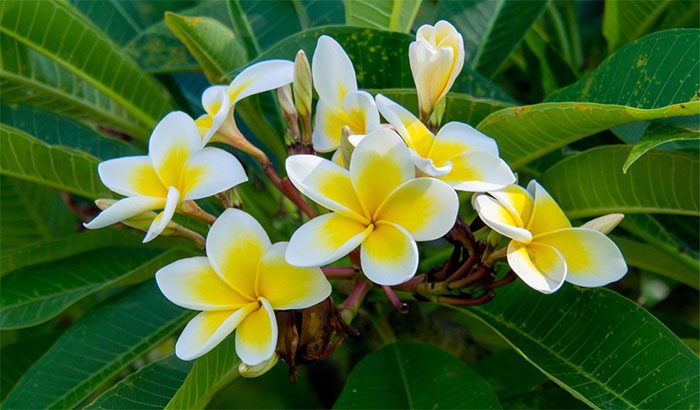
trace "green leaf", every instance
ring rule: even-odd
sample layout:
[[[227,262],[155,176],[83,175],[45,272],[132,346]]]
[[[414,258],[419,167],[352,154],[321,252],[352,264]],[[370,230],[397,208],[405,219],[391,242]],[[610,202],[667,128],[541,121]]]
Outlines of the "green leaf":
[[[215,393],[224,386],[239,377],[238,367],[240,361],[235,352],[235,337],[228,337],[213,350],[195,361],[194,365],[184,382],[164,408],[169,409],[186,409],[205,408]]]
[[[11,392],[3,404],[5,408],[67,408],[76,406],[105,382],[134,360],[166,339],[190,317],[192,313],[174,305],[162,296],[154,281],[149,281],[121,295],[82,318],[65,332],[58,340],[28,371]]]
[[[700,87],[700,77],[695,75],[700,55],[689,51],[700,48],[700,29],[678,29],[659,32],[644,37],[621,48],[608,58],[587,77],[549,96],[546,101],[583,101],[607,104],[615,104],[638,108],[658,108],[674,104],[687,102],[694,98]]]
[[[192,55],[200,64],[210,83],[215,84],[231,81],[226,74],[234,68],[244,64],[247,60],[243,44],[238,40],[230,29],[212,18],[200,17],[188,17],[169,12],[165,16],[165,22],[172,33],[185,44]]]
[[[625,106],[608,104],[564,102],[558,103],[544,103],[526,106],[507,108],[492,114],[478,124],[477,128],[487,135],[497,140],[503,158],[514,168],[518,168],[555,150],[586,137],[616,126],[634,121],[647,120],[683,116],[691,116],[700,114],[700,101],[665,106],[654,109],[641,109]]]
[[[345,14],[346,24],[350,26],[364,27],[389,30],[408,33],[411,28],[423,0],[345,0]]]
[[[40,2],[29,2],[18,0],[9,0],[2,3],[0,17],[0,32],[38,51],[104,93],[124,108],[147,127],[153,126],[162,115],[173,108],[170,101],[158,83],[141,71],[135,63],[115,44],[67,3],[54,0]]]
[[[505,349],[492,354],[469,365],[469,367],[486,380],[490,384],[491,388],[501,401],[505,399],[520,395],[531,391],[543,384],[548,380],[538,369],[521,357],[518,353],[511,349]]]
[[[326,26],[307,30],[286,38],[260,55],[255,61],[276,58],[293,59],[298,50],[303,49],[311,60],[318,38],[322,35],[329,35],[339,42],[353,62],[359,86],[364,89],[405,88],[414,88],[408,57],[408,46],[415,39],[407,34],[364,28],[337,26]],[[465,67],[455,82],[452,91],[468,94],[474,97],[509,102],[514,102],[510,97],[483,76]]]
[[[101,135],[85,125],[50,111],[22,105],[12,107],[0,103],[0,116],[4,123],[34,136],[51,145],[68,147],[83,151],[101,159],[109,159],[118,157],[142,154],[142,151],[123,141]]]
[[[605,7],[603,15],[602,31],[607,41],[609,50],[613,50],[650,32],[675,27],[682,27],[689,23],[698,24],[691,19],[698,15],[698,3],[694,1],[674,0],[648,0],[636,2],[630,2],[619,0],[605,1]],[[666,19],[667,15],[674,17]]]
[[[700,181],[700,162],[697,155],[671,151],[653,151],[638,160],[635,166],[626,174],[622,173],[621,168],[630,151],[628,146],[601,146],[567,158],[559,162],[544,173],[540,180],[570,218],[581,218],[616,212],[623,213],[662,213],[688,215],[699,215]]]
[[[441,349],[429,345],[407,342],[398,342],[386,346],[366,356],[355,366],[334,406],[335,409],[397,408],[408,409],[468,409],[501,408],[500,403],[485,381],[457,359]]]
[[[102,394],[84,409],[163,409],[185,379],[192,366],[192,362],[183,361],[174,356],[170,356],[158,361],[150,363],[124,379]]]
[[[567,285],[552,295],[540,294],[519,281],[498,291],[493,301],[477,308],[454,308],[466,314],[478,317],[497,331],[524,357],[559,385],[593,408],[689,408],[697,401],[700,390],[700,363],[692,351],[661,323],[641,307],[619,295],[606,289],[585,289]]]
[[[90,198],[107,198],[112,196],[109,191],[98,179],[96,170],[99,160],[93,156],[75,149],[50,145],[15,128],[0,123],[0,174],[11,176],[42,184]]]
[[[637,144],[632,149],[622,168],[625,173],[634,162],[647,152],[656,147],[663,144],[674,141],[695,141],[700,140],[700,130],[670,125],[659,124],[650,126]]]
[[[695,262],[694,267],[689,267],[667,253],[660,249],[655,245],[639,242],[622,237],[613,237],[613,239],[620,248],[628,265],[656,273],[668,277],[677,281],[688,285],[696,289],[700,289],[700,279],[697,275],[700,270],[700,264]]]
[[[240,0],[227,0],[227,6],[232,28],[237,38],[240,38],[244,48],[245,48],[248,59],[258,55],[260,51],[260,47],[252,27],[244,11]]]
[[[0,299],[0,329],[12,329],[30,327],[44,322],[56,316],[69,306],[86,296],[128,277],[146,275],[155,271],[183,254],[176,250],[165,252],[147,249],[127,248],[106,248],[83,253],[58,261],[21,268],[0,278],[0,285],[3,289]]]
[[[465,122],[469,124],[477,124],[492,113],[512,105],[506,102],[481,98],[476,98],[467,94],[455,93],[449,93],[447,96],[446,109],[441,123],[446,123],[450,121],[456,121]],[[393,100],[414,113],[418,113],[418,106],[417,97],[415,89],[385,89],[381,90],[369,90],[373,94],[380,93]]]
[[[419,18],[420,23],[434,24],[437,20],[445,19],[451,22],[463,36],[465,45],[466,65],[488,77],[492,77],[523,40],[525,36],[532,26],[541,16],[550,2],[547,0],[527,1],[509,0],[480,0],[458,1],[440,0],[435,7],[429,2],[425,2]]]
[[[4,102],[28,104],[40,107],[87,122],[108,125],[141,139],[146,139],[149,133],[148,129],[106,95],[81,78],[52,61],[41,54],[8,36],[1,36],[0,41],[0,89]]]
[[[693,269],[697,263],[698,253],[697,249],[684,241],[690,240],[690,235],[685,235],[672,231],[673,226],[668,226],[668,223],[662,223],[658,217],[642,214],[630,214],[625,216],[620,225],[625,230],[647,243],[653,244],[672,255],[678,256],[686,266]],[[685,226],[694,232],[694,228]],[[687,225],[695,225],[691,223]]]
[[[32,337],[25,340],[21,340],[10,345],[6,345],[2,347],[2,355],[0,355],[0,365],[3,370],[0,374],[0,401],[4,401],[5,398],[17,382],[27,370],[51,345],[57,338],[57,334],[51,334],[36,337]]]

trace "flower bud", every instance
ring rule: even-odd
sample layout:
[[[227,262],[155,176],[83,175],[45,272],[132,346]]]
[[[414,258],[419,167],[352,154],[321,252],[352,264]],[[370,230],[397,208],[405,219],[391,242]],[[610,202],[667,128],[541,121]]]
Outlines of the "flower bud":
[[[296,122],[297,113],[292,96],[292,91],[290,85],[285,85],[277,89],[278,100],[283,114],[285,118],[288,122],[292,119]]]
[[[604,234],[608,234],[624,219],[624,215],[619,213],[613,213],[596,218],[587,222],[580,227],[598,231]]]
[[[308,59],[303,50],[299,50],[296,56],[294,64],[294,78],[293,82],[294,102],[299,116],[303,117],[310,116],[311,112],[312,96],[312,77],[311,70]]]
[[[125,225],[147,233],[154,219],[157,215],[154,211],[147,211],[120,222]],[[100,210],[105,210],[115,203],[118,200],[110,199],[98,199],[94,201],[96,205]],[[172,235],[175,230],[179,225],[177,223],[170,221],[163,232],[162,231],[161,236],[165,236]]]
[[[355,146],[351,143],[350,139],[351,131],[348,126],[344,126],[342,130],[339,149],[342,157],[344,166],[349,169],[352,154],[354,150]]]
[[[240,363],[239,368],[239,372],[242,377],[247,378],[253,378],[261,376],[274,367],[277,363],[279,359],[279,354],[275,352],[273,356],[268,360],[255,366],[251,366],[244,363]]]
[[[433,111],[436,104],[446,95],[463,67],[465,55],[463,37],[449,22],[442,20],[437,22],[434,26],[424,25],[419,28],[416,35],[416,40],[409,45],[409,60],[418,96],[421,121],[427,121]]]

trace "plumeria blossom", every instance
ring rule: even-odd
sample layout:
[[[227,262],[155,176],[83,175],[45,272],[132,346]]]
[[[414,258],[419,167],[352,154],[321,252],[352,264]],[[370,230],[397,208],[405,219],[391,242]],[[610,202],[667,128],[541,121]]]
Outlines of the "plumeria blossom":
[[[192,360],[207,353],[236,329],[236,351],[241,360],[249,366],[255,366],[274,358],[278,334],[274,310],[301,309],[312,306],[326,299],[331,294],[331,286],[319,268],[301,268],[289,265],[284,258],[287,242],[272,243],[260,224],[250,215],[242,211],[230,208],[225,211],[212,226],[206,241],[206,257],[195,257],[179,260],[160,269],[156,274],[156,281],[163,294],[172,302],[184,308],[202,311],[188,323],[177,341],[175,349],[176,355],[183,360]]]
[[[113,159],[99,163],[98,173],[103,183],[115,193],[128,197],[118,201],[107,208],[84,227],[91,229],[101,228],[133,217],[148,211],[163,209],[154,219],[143,241],[148,242],[157,236],[165,229],[182,202],[208,197],[224,191],[247,180],[244,169],[236,158],[224,150],[211,147],[203,148],[201,137],[193,119],[183,112],[172,112],[165,116],[154,129],[149,140],[149,153],[145,156],[135,156]]]
[[[429,114],[433,111],[434,107],[447,93],[462,69],[465,57],[463,37],[449,22],[442,20],[437,22],[434,26],[424,25],[419,28],[416,35],[416,40],[409,45],[409,55],[410,65],[417,91],[420,111]]]
[[[279,88],[292,82],[293,78],[294,63],[286,60],[267,60],[252,65],[243,70],[228,86],[222,85],[215,85],[208,88],[202,93],[202,104],[206,113],[198,118],[196,122],[202,136],[203,144],[207,144],[218,131],[230,134],[232,126],[235,130],[233,111],[237,102],[249,96],[263,92]]]
[[[445,235],[453,225],[457,216],[458,200],[455,192],[447,183],[431,178],[415,178],[415,170],[408,148],[395,132],[383,128],[372,132],[359,142],[352,154],[348,170],[320,157],[308,155],[293,155],[286,160],[286,169],[291,182],[305,195],[333,212],[312,219],[294,233],[286,253],[287,262],[297,266],[319,266],[338,260],[359,246],[363,272],[373,282],[383,285],[395,285],[404,282],[414,276],[418,265],[417,241],[433,240]]]
[[[319,96],[315,117],[315,125],[312,136],[313,147],[318,152],[329,152],[335,150],[339,147],[342,130],[344,126],[348,126],[355,135],[362,136],[378,128],[380,124],[379,114],[372,96],[368,92],[358,90],[354,67],[348,56],[339,44],[333,38],[323,35],[318,40],[312,62],[312,74],[314,87]]]
[[[438,178],[448,183],[456,190],[475,192],[482,192],[500,189],[515,182],[515,176],[506,163],[499,156],[498,148],[495,141],[466,124],[458,122],[451,122],[442,127],[435,135],[417,118],[408,110],[380,94],[375,97],[378,108],[382,115],[399,133],[410,149],[412,158],[421,175]]]
[[[512,239],[507,248],[507,260],[514,272],[529,286],[543,293],[553,293],[566,281],[580,286],[591,287],[602,286],[620,279],[626,274],[627,268],[624,258],[616,244],[600,231],[583,227],[573,228],[568,219],[558,205],[539,183],[532,180],[526,190],[516,185],[511,185],[501,190],[473,196],[473,205],[482,220],[494,230]]]

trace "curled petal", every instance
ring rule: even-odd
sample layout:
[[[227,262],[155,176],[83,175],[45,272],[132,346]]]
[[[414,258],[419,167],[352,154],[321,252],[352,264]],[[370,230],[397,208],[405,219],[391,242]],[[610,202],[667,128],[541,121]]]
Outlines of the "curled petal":
[[[227,86],[216,85],[208,88],[202,93],[202,104],[210,120],[202,139],[202,145],[206,145],[214,135],[222,126],[230,114],[231,104],[227,92]],[[205,123],[198,119],[196,122],[199,127]]]
[[[314,87],[318,94],[320,99],[326,103],[337,108],[341,108],[346,94],[349,92],[357,91],[357,86],[354,67],[351,61],[341,46],[335,40],[328,36],[322,35],[318,40],[312,61],[312,74]]]
[[[458,196],[451,187],[444,182],[431,178],[417,178],[404,183],[391,194],[378,210],[374,220],[390,222],[403,228],[417,241],[425,241],[437,239],[446,234],[454,225],[457,215],[459,204]]]
[[[346,255],[360,244],[369,234],[374,229],[372,225],[368,226],[337,213],[330,213],[316,217],[303,225],[292,235],[285,254],[286,261],[294,266],[307,267],[321,266],[335,261]]]
[[[209,352],[228,336],[249,314],[257,309],[258,303],[254,302],[248,304],[237,310],[233,311],[228,310],[220,311],[208,311],[202,312],[189,321],[185,328],[178,339],[175,348],[175,352],[177,357],[183,360],[193,360]]]
[[[415,151],[411,149],[411,156],[417,169],[426,176],[437,178],[443,177],[449,174],[452,170],[453,166],[451,162],[447,161],[443,163],[439,166],[436,166],[432,160],[428,158],[424,158],[418,155]]]
[[[262,258],[259,268],[257,286],[257,294],[266,299],[275,310],[286,309],[303,309],[319,303],[328,297],[331,292],[331,286],[319,267],[303,268],[290,265],[285,259],[285,253],[288,246],[288,242],[278,242],[269,247]]]
[[[370,94],[365,91],[353,91],[346,94],[343,104],[343,108],[345,112],[352,121],[348,125],[355,134],[365,134],[379,128],[380,122],[379,113],[376,106],[374,98]]]
[[[255,300],[257,296],[255,290],[256,278],[259,264],[263,254],[270,245],[270,240],[260,224],[250,215],[238,209],[229,208],[225,210],[212,226],[206,240],[206,248],[207,256],[212,266],[219,277],[232,288],[242,295],[250,299]]]
[[[245,172],[239,161],[231,154],[219,148],[207,147],[194,154],[187,163],[186,168],[181,183],[184,190],[183,195],[185,200],[194,200],[211,196],[224,191],[248,180]]]
[[[143,241],[145,243],[152,240],[163,232],[172,218],[180,202],[180,194],[177,188],[171,186],[168,191],[168,194],[165,203],[164,210],[155,217],[149,228]]]
[[[496,142],[492,138],[488,137],[467,124],[453,121],[443,126],[436,135],[435,139],[428,156],[436,162],[445,161],[450,159],[454,156],[473,151],[483,151],[498,156],[499,152]]]
[[[231,83],[228,88],[228,93],[231,105],[232,107],[239,101],[251,95],[279,88],[292,82],[293,78],[294,63],[287,60],[266,60],[250,66],[243,70]]]
[[[473,151],[452,157],[449,161],[452,165],[451,173],[439,178],[448,183],[456,190],[471,192],[486,192],[500,189],[506,186],[514,183],[516,179],[513,173],[505,162],[497,156],[483,151]]]
[[[155,275],[158,286],[165,297],[175,304],[188,309],[209,311],[220,310],[234,310],[240,308],[244,305],[253,301],[242,296],[231,288],[217,276],[206,257],[191,257],[174,262],[158,270]]]
[[[505,236],[523,243],[529,243],[532,239],[532,235],[528,230],[524,229],[517,219],[513,215],[508,208],[489,196],[484,194],[480,194],[473,197],[472,202],[474,208],[483,222],[497,232]]]
[[[130,197],[119,200],[104,210],[88,223],[83,225],[89,229],[99,229],[127,219],[135,216],[144,212],[163,208],[165,204],[165,198],[139,197]]]
[[[375,97],[377,106],[383,117],[394,127],[404,140],[409,147],[415,151],[421,157],[427,156],[433,143],[434,136],[425,126],[422,122],[409,111],[397,103],[382,95],[380,93]]]
[[[319,152],[329,152],[337,149],[339,146],[343,127],[348,124],[348,120],[342,109],[330,105],[319,99],[316,109],[315,118],[315,125],[312,134],[312,143],[315,150]]]
[[[513,184],[498,190],[489,192],[489,194],[495,198],[504,206],[508,209],[518,226],[523,227],[527,225],[531,216],[534,204],[534,200],[527,190],[517,185]]]
[[[239,326],[236,332],[236,351],[240,359],[248,365],[255,366],[268,360],[274,355],[278,337],[278,331],[277,324],[274,312],[269,302],[261,297],[259,308],[247,316]]]
[[[563,257],[559,251],[553,247],[544,244],[536,243],[531,243],[527,245],[515,241],[511,241],[507,250],[507,259],[510,266],[517,275],[530,287],[540,292],[547,294],[552,293],[559,289],[567,277],[567,265]]]
[[[361,258],[363,273],[372,281],[377,284],[390,286],[405,282],[415,275],[418,265],[418,253],[417,246],[411,235],[402,228],[394,224],[380,222],[362,244],[361,249]]]
[[[527,226],[527,228],[533,235],[537,235],[557,230],[571,227],[569,220],[556,202],[544,188],[537,182],[537,181],[533,180],[528,184],[528,191],[534,199],[533,211]]]
[[[621,279],[627,273],[627,267],[624,257],[615,243],[602,233],[594,230],[582,228],[570,228],[544,234],[540,236],[536,236],[534,240],[539,243],[548,245],[557,249],[566,261],[567,269],[567,281],[580,286],[592,287],[603,286]]]
[[[181,175],[190,156],[201,149],[202,143],[198,128],[193,119],[183,112],[178,111],[167,114],[158,124],[153,131],[149,143],[149,155],[154,169],[164,186],[173,186],[178,187]]]
[[[154,171],[151,160],[148,156],[133,156],[111,159],[100,163],[98,167],[98,173],[103,183],[111,190],[121,195],[128,196],[143,196],[159,198],[165,198],[167,194],[167,189],[162,183]]]

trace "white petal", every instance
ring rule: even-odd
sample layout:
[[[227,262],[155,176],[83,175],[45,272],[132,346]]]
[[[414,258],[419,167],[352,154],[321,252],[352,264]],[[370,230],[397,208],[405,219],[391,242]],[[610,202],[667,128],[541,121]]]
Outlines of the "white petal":
[[[511,184],[501,189],[489,192],[490,195],[507,208],[514,220],[517,226],[526,227],[531,216],[534,204],[534,200],[527,190],[515,184]]]
[[[358,246],[372,231],[372,227],[361,223],[337,213],[328,213],[312,219],[295,231],[290,240],[285,256],[287,262],[294,266],[307,267],[322,266],[340,259]]]
[[[206,257],[191,257],[176,261],[158,270],[155,275],[158,286],[165,297],[175,304],[188,309],[213,311],[214,310],[235,310],[246,304],[255,301],[246,298],[236,292],[218,277]]]
[[[230,113],[231,106],[227,91],[227,86],[216,85],[208,88],[202,93],[202,104],[209,117],[210,115],[212,124],[208,129],[202,139],[202,145],[206,145],[214,135],[223,125]]]
[[[427,176],[432,177],[439,178],[445,176],[451,172],[453,167],[451,162],[449,161],[444,162],[441,166],[437,167],[432,160],[428,158],[424,158],[418,155],[415,151],[411,149],[410,152],[415,165],[421,172]]]
[[[353,119],[360,118],[364,118],[363,127],[360,129],[353,124],[349,124],[354,134],[366,134],[379,128],[380,122],[379,113],[373,97],[367,91],[355,91],[353,92],[348,92],[344,98],[343,107],[346,113]]]
[[[377,106],[382,115],[397,131],[401,136],[409,147],[415,151],[419,156],[423,157],[427,156],[433,143],[434,136],[420,120],[409,111],[395,102],[380,94],[375,97]]]
[[[445,47],[437,49],[432,46],[427,46],[424,42],[416,41],[409,44],[409,59],[412,73],[418,96],[420,108],[428,112],[432,112],[434,106],[447,92],[452,84],[451,80],[452,76],[454,52],[452,48]]]
[[[183,194],[185,200],[193,200],[208,197],[224,191],[248,180],[245,172],[240,162],[233,155],[222,149],[210,147],[206,147],[193,155],[188,162],[186,168],[181,185],[185,191]]]
[[[535,236],[541,234],[571,227],[569,220],[556,202],[546,190],[536,181],[532,180],[527,187],[528,191],[534,199],[532,214],[527,224],[527,229]]]
[[[532,239],[532,234],[521,226],[513,217],[509,210],[503,205],[488,195],[480,194],[472,197],[472,204],[475,210],[484,223],[497,232],[509,238],[525,243],[529,243]]]
[[[328,104],[339,108],[342,107],[345,96],[348,92],[357,91],[357,85],[355,73],[352,62],[339,44],[329,36],[323,35],[318,40],[312,61],[312,73],[314,86],[321,100]]]
[[[534,237],[534,241],[554,247],[561,253],[567,263],[567,281],[580,286],[593,287],[603,286],[621,279],[627,273],[627,267],[624,257],[615,243],[602,233],[594,230],[582,228],[569,228]]]
[[[188,323],[178,339],[175,348],[175,352],[177,357],[183,360],[193,360],[207,353],[213,349],[222,341],[252,312],[258,307],[258,303],[254,302],[246,305],[240,309],[233,311],[223,311],[201,312]]]
[[[482,151],[498,156],[499,154],[496,141],[464,123],[456,122],[450,122],[442,127],[437,134],[433,145],[428,156],[436,162],[448,160],[454,156],[473,151]]]
[[[556,249],[547,245],[536,243],[525,245],[516,241],[511,241],[508,247],[507,254],[507,259],[510,266],[515,273],[530,287],[540,292],[547,294],[552,293],[560,288],[567,276],[567,265],[561,253]]]
[[[119,200],[96,216],[93,220],[83,225],[89,229],[97,229],[102,228],[135,216],[144,212],[159,209],[163,207],[165,203],[165,198],[139,197],[130,197]]]
[[[146,156],[133,156],[111,159],[100,163],[98,166],[98,173],[103,183],[111,190],[121,195],[128,196],[144,196],[160,198],[165,198],[167,194],[167,189],[156,174],[153,168],[150,157]]]
[[[486,192],[501,189],[508,185],[513,184],[516,180],[515,176],[506,163],[496,155],[481,151],[473,151],[452,157],[448,162],[452,165],[451,171],[440,179],[450,184],[454,189],[469,192]]]
[[[343,127],[347,125],[343,113],[342,107],[338,107],[327,104],[323,100],[319,100],[317,105],[314,119],[315,123],[312,135],[312,142],[314,150],[318,152],[329,152],[335,150],[339,147]]]
[[[164,210],[155,217],[143,241],[145,243],[151,241],[163,231],[171,220],[180,202],[180,194],[177,188],[171,186],[169,189],[165,204]]]
[[[278,331],[277,324],[274,312],[268,301],[263,298],[260,298],[261,307],[247,316],[239,326],[236,332],[236,351],[241,361],[250,366],[257,365],[268,360],[274,355],[278,337]]]
[[[409,233],[399,226],[388,223],[378,223],[373,231],[361,245],[361,258],[363,273],[373,282],[382,285],[395,285],[405,282],[415,275],[418,265],[418,253],[417,246]]]
[[[190,156],[201,149],[202,141],[198,128],[193,119],[183,112],[177,111],[167,114],[157,125],[151,135],[149,142],[149,155],[156,173],[165,186],[177,186],[186,163]]]
[[[233,80],[228,89],[229,98],[232,106],[242,99],[255,94],[279,88],[292,82],[293,78],[294,63],[287,60],[266,60],[249,66],[245,69]]]

